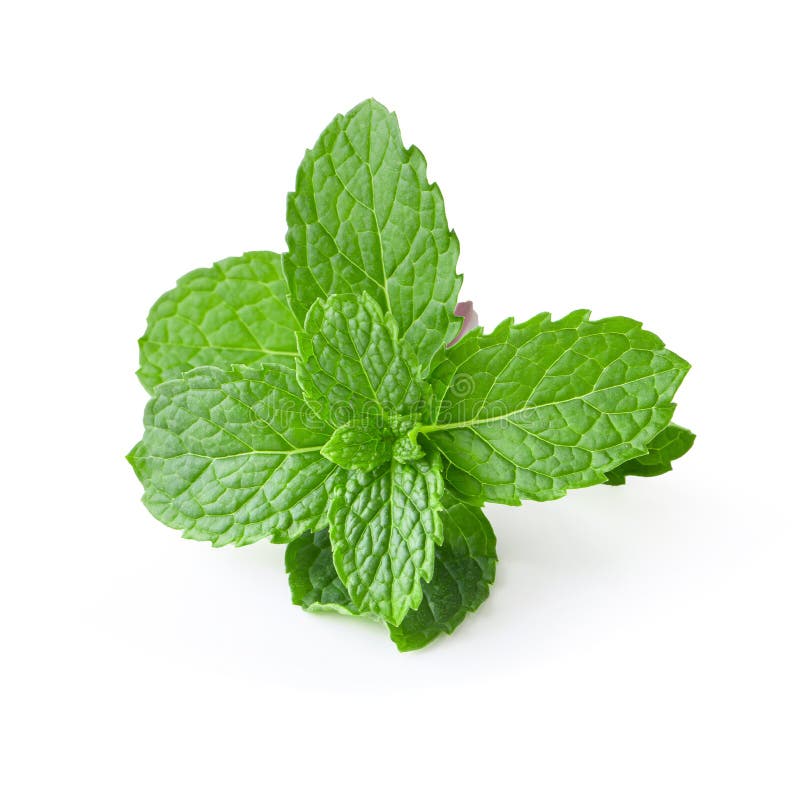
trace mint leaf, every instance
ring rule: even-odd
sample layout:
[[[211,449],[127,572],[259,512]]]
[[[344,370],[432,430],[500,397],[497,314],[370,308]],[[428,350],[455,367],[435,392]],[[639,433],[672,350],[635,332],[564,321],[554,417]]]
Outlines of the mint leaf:
[[[422,584],[423,598],[418,609],[409,611],[399,626],[389,626],[390,636],[401,651],[417,649],[428,644],[443,633],[451,634],[471,610],[475,611],[488,596],[490,587],[494,580],[497,559],[495,538],[488,520],[478,508],[460,502],[448,493],[444,493],[442,513],[443,543],[436,547],[434,572],[430,582]],[[303,534],[288,544],[285,559],[293,602],[309,611],[332,610],[345,614],[357,615],[358,611],[335,570],[328,531]]]
[[[449,230],[440,189],[427,181],[425,159],[417,148],[404,149],[395,115],[374,100],[367,100],[331,123],[303,159],[297,174],[296,191],[287,197],[288,253],[285,266],[295,308],[300,319],[316,300],[335,294],[367,292],[397,320],[401,335],[426,370],[432,356],[457,334],[461,323],[453,314],[462,278],[455,273],[459,247],[455,234]]]
[[[293,372],[277,364],[259,368],[233,367],[227,370],[204,366],[158,386],[145,411],[145,436],[128,457],[145,489],[143,501],[154,516],[171,527],[184,530],[184,537],[210,541],[216,546],[232,543],[243,545],[267,536],[284,541],[309,530],[323,528],[329,489],[341,474],[336,466],[319,453],[332,432],[329,426],[311,415],[303,403]]]
[[[364,293],[360,295],[335,295],[324,301],[317,300],[309,311],[305,323],[305,331],[297,334],[299,357],[297,365],[298,380],[307,398],[322,417],[335,426],[357,419],[386,419],[419,413],[429,392],[422,380],[418,361],[405,342],[399,341],[397,327],[392,318],[383,312],[377,303]]]
[[[654,477],[672,470],[672,462],[685,455],[692,446],[696,437],[694,433],[684,428],[674,424],[670,424],[647,444],[648,452],[623,463],[606,473],[607,483],[611,485],[621,485],[625,483],[627,476]]]
[[[473,333],[443,353],[432,375],[437,421],[420,429],[444,456],[446,482],[460,497],[476,504],[485,501],[518,504],[521,499],[550,500],[563,496],[567,490],[599,483],[618,465],[647,452],[647,443],[669,423],[674,407],[670,401],[690,366],[683,359],[666,349],[658,337],[642,329],[640,323],[621,317],[589,321],[589,311],[577,311],[555,322],[545,313],[517,326],[507,319],[491,334]]]
[[[201,365],[228,366],[233,363],[253,365],[261,363],[281,363],[291,368],[295,354],[295,331],[300,327],[289,306],[280,255],[269,252],[252,252],[216,263],[211,268],[195,270],[182,277],[174,288],[159,298],[149,312],[147,329],[139,341],[140,353],[139,378],[150,394],[159,383]]]
[[[335,569],[330,541],[327,529],[316,532],[309,532],[294,539],[287,546],[285,553],[285,564],[289,579],[292,602],[310,611],[323,610],[333,610],[344,614],[357,615],[358,611],[349,596]]]
[[[338,428],[321,450],[322,455],[334,463],[346,469],[355,469],[367,472],[372,470],[389,460],[392,456],[393,447],[395,436],[389,427],[380,422],[370,419],[365,420],[355,420]]]
[[[497,558],[495,537],[488,520],[479,508],[462,503],[446,492],[443,499],[442,523],[444,534],[443,544],[436,548],[434,573],[431,582],[422,585],[423,599],[418,609],[409,611],[400,626],[389,626],[390,636],[401,652],[422,648],[442,634],[451,634],[464,620],[468,612],[475,611],[487,599],[491,585],[494,581]]]
[[[392,624],[399,625],[408,611],[419,606],[422,599],[422,581],[429,581],[433,573],[435,544],[442,542],[442,524],[439,514],[443,489],[439,458],[435,457],[407,463],[391,461],[371,473],[351,471],[344,486],[333,491],[329,513],[330,536],[336,570],[345,585],[357,611],[374,613]]]
[[[425,453],[418,441],[418,435],[421,425],[417,423],[415,418],[404,417],[398,418],[390,418],[390,427],[396,437],[393,444],[392,458],[403,463],[414,461],[424,457]]]

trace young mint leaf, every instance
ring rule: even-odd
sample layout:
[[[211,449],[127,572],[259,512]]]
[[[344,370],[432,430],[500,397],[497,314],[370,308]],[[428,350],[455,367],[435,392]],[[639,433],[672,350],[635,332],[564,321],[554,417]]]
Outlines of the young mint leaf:
[[[479,508],[459,502],[450,493],[445,493],[443,500],[442,522],[444,534],[443,544],[436,548],[434,573],[431,582],[422,585],[423,599],[418,609],[409,611],[400,626],[389,626],[390,635],[400,651],[408,651],[424,647],[443,633],[450,634],[462,623],[468,612],[474,612],[487,599],[491,585],[494,581],[497,558],[495,537],[488,520]]]
[[[430,458],[404,463],[393,460],[370,473],[351,471],[344,486],[334,489],[329,510],[329,525],[335,567],[358,611],[374,613],[392,624],[399,625],[409,610],[418,607],[422,599],[422,581],[430,581],[433,572],[435,544],[442,542],[441,499],[443,489],[440,463],[437,455]]]
[[[461,323],[453,314],[462,278],[455,273],[459,249],[457,236],[449,229],[439,186],[427,182],[425,159],[417,148],[404,149],[396,117],[375,100],[367,100],[331,123],[302,161],[297,174],[296,191],[287,197],[288,253],[285,266],[294,305],[300,319],[316,300],[334,294],[367,292],[397,320],[401,335],[426,370],[432,356],[457,334]]]
[[[451,634],[471,610],[475,611],[488,596],[490,587],[494,580],[497,557],[495,536],[488,521],[480,509],[460,502],[445,491],[442,512],[443,543],[436,547],[434,572],[430,582],[422,584],[423,598],[418,609],[409,611],[399,626],[389,626],[390,636],[401,651],[422,648],[443,633]],[[354,616],[359,613],[335,571],[328,531],[304,534],[288,544],[285,558],[293,602],[309,611],[332,610]]]
[[[295,332],[300,327],[288,303],[288,290],[283,273],[280,255],[269,252],[252,252],[216,263],[211,268],[195,270],[182,277],[174,288],[159,298],[149,312],[147,329],[139,341],[140,353],[139,379],[149,392],[165,380],[176,377],[196,366],[207,365],[226,367],[233,363],[253,365],[261,363],[281,363],[292,368],[296,349]]]
[[[563,496],[567,490],[605,481],[605,473],[647,451],[647,445],[670,421],[674,408],[670,401],[689,368],[687,362],[665,348],[658,337],[641,329],[641,323],[620,317],[589,321],[589,311],[577,311],[555,322],[545,313],[517,326],[507,319],[491,334],[472,333],[443,353],[432,375],[437,421],[420,429],[444,455],[446,482],[460,497],[476,504],[485,501],[518,504],[521,499],[550,500]]]
[[[297,376],[306,397],[322,417],[335,426],[357,419],[388,419],[419,413],[429,392],[427,385],[422,381],[416,356],[406,343],[399,340],[396,323],[365,292],[360,295],[335,295],[324,301],[317,300],[309,310],[305,323],[305,331],[297,334],[298,349]]]
[[[325,511],[331,485],[344,478],[336,465],[321,456],[320,450],[332,433],[330,426],[308,414],[292,371],[277,364],[257,368],[233,367],[226,371],[215,367],[201,367],[158,386],[145,411],[145,432],[142,440],[128,456],[145,489],[143,501],[154,516],[171,527],[184,530],[186,538],[211,541],[216,546],[232,543],[243,545],[267,536],[283,541],[326,524]]]
[[[621,485],[625,483],[627,476],[654,477],[672,470],[672,462],[685,455],[692,446],[696,437],[694,433],[684,428],[674,424],[670,424],[647,444],[647,453],[625,462],[606,473],[607,483],[611,485]]]
[[[369,472],[389,460],[392,456],[395,435],[384,422],[372,419],[355,420],[338,428],[321,450],[322,455],[334,463],[348,470],[353,469]]]
[[[396,437],[392,448],[392,458],[400,462],[405,463],[423,458],[425,453],[418,441],[418,434],[421,426],[413,418],[405,417],[395,418],[390,419],[390,427]]]

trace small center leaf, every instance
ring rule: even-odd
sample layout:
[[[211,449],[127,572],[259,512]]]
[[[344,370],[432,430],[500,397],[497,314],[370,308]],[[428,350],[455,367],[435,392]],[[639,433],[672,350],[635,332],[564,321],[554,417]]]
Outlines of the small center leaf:
[[[352,421],[338,428],[321,450],[322,455],[332,462],[348,470],[355,469],[368,472],[383,464],[392,457],[394,435],[392,431],[381,419],[366,418]]]
[[[418,460],[424,456],[424,452],[417,442],[419,425],[414,417],[386,418],[370,416],[354,420],[337,428],[322,449],[321,454],[331,462],[348,470],[371,471],[392,459],[402,463],[407,463]]]

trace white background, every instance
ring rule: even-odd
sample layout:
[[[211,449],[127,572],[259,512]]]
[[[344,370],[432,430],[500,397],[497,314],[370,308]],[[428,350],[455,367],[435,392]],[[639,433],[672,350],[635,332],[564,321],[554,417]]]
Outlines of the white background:
[[[800,252],[800,28],[796,2],[358,3],[5,3],[0,13],[2,300],[2,470],[0,793],[7,798],[288,798],[292,797],[797,798],[800,794],[800,703],[796,277]],[[400,656],[377,625],[305,613],[290,604],[280,547],[268,543],[219,551],[181,538],[149,517],[124,455],[140,435],[145,392],[133,376],[147,308],[186,271],[250,249],[283,249],[285,196],[304,151],[333,117],[369,95],[397,110],[405,141],[421,146],[461,241],[464,288],[487,326],[547,310],[559,315],[578,307],[638,317],[695,366],[680,392],[676,420],[699,433],[695,448],[669,476],[579,491],[558,502],[487,510],[499,539],[500,571],[490,600],[455,635],[421,652]]]

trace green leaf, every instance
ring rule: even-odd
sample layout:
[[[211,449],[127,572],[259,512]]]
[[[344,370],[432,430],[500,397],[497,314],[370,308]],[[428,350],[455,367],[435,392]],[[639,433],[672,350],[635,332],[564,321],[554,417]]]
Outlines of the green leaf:
[[[145,489],[143,501],[154,516],[171,527],[184,530],[187,538],[211,541],[216,547],[230,543],[247,544],[267,536],[283,541],[326,524],[325,511],[330,488],[344,477],[337,467],[319,453],[332,432],[327,424],[311,416],[303,403],[293,371],[278,365],[263,365],[259,368],[233,367],[226,371],[215,367],[200,367],[159,386],[146,408],[144,437],[128,456]]]
[[[304,158],[297,173],[296,190],[287,197],[288,251],[285,266],[295,308],[300,319],[316,300],[334,294],[367,292],[398,321],[400,332],[426,371],[432,356],[457,334],[461,322],[453,314],[462,278],[455,273],[459,249],[457,237],[449,228],[439,187],[427,181],[425,159],[417,148],[404,149],[396,116],[372,99],[335,118]]]
[[[307,399],[322,417],[335,426],[356,420],[392,420],[420,412],[430,391],[421,378],[419,363],[405,342],[399,341],[397,327],[391,317],[385,314],[377,303],[364,293],[360,296],[350,295],[335,295],[324,301],[316,301],[308,313],[304,331],[297,334],[299,357],[297,364],[298,379]]]
[[[422,648],[443,633],[450,634],[462,623],[468,612],[474,612],[487,599],[491,585],[494,581],[497,558],[495,537],[488,520],[479,508],[459,502],[449,493],[444,494],[442,520],[444,535],[443,545],[436,548],[436,561],[432,580],[423,586],[423,599],[418,609],[409,611],[400,626],[389,626],[390,636],[401,652]]]
[[[323,610],[333,610],[343,614],[358,615],[358,611],[349,596],[335,569],[328,530],[306,533],[288,543],[285,553],[285,564],[289,579],[292,602],[310,611]]]
[[[692,446],[696,437],[694,433],[684,428],[674,424],[670,424],[647,445],[648,449],[647,453],[625,462],[605,474],[609,485],[621,485],[625,483],[627,476],[654,477],[672,470],[672,462],[685,455]]]
[[[358,611],[374,613],[392,624],[399,625],[408,611],[419,606],[423,596],[421,582],[430,580],[433,572],[435,544],[442,542],[441,499],[443,491],[440,460],[435,455],[431,459],[404,463],[392,460],[371,473],[349,472],[345,486],[333,490],[329,512],[330,533],[335,567]]]
[[[241,364],[280,363],[292,367],[295,354],[295,332],[300,326],[288,304],[288,291],[282,269],[281,256],[270,252],[251,252],[213,264],[212,268],[195,270],[182,277],[175,288],[160,297],[149,312],[147,329],[139,341],[140,361],[139,378],[149,392],[165,380],[176,377],[196,366],[209,365],[225,367],[233,363]]]
[[[418,435],[421,425],[415,419],[403,417],[390,419],[390,426],[396,437],[392,448],[392,459],[404,463],[424,458],[425,452],[418,442]]]
[[[322,455],[334,463],[346,469],[356,469],[368,472],[386,462],[392,457],[394,434],[388,426],[374,420],[355,420],[338,428],[322,449]]]
[[[496,563],[496,542],[490,524],[480,509],[460,502],[448,493],[444,493],[442,510],[443,544],[436,547],[434,572],[430,582],[422,584],[423,598],[418,609],[409,611],[399,626],[389,626],[390,636],[401,651],[417,649],[428,644],[443,633],[451,634],[470,611],[475,611],[488,596],[490,587],[494,580]],[[293,602],[309,611],[332,610],[345,614],[357,615],[358,611],[335,570],[328,531],[305,534],[292,541],[286,549],[286,564]]]
[[[647,452],[647,445],[669,422],[675,407],[670,402],[690,365],[665,347],[658,337],[641,329],[641,323],[620,317],[589,321],[589,311],[577,311],[556,322],[545,313],[517,326],[507,319],[492,334],[472,333],[442,355],[432,375],[437,421],[420,429],[444,456],[446,482],[461,498],[478,504],[484,501],[518,504],[521,499],[550,500],[563,496],[567,490],[603,482],[607,473],[622,463]]]

